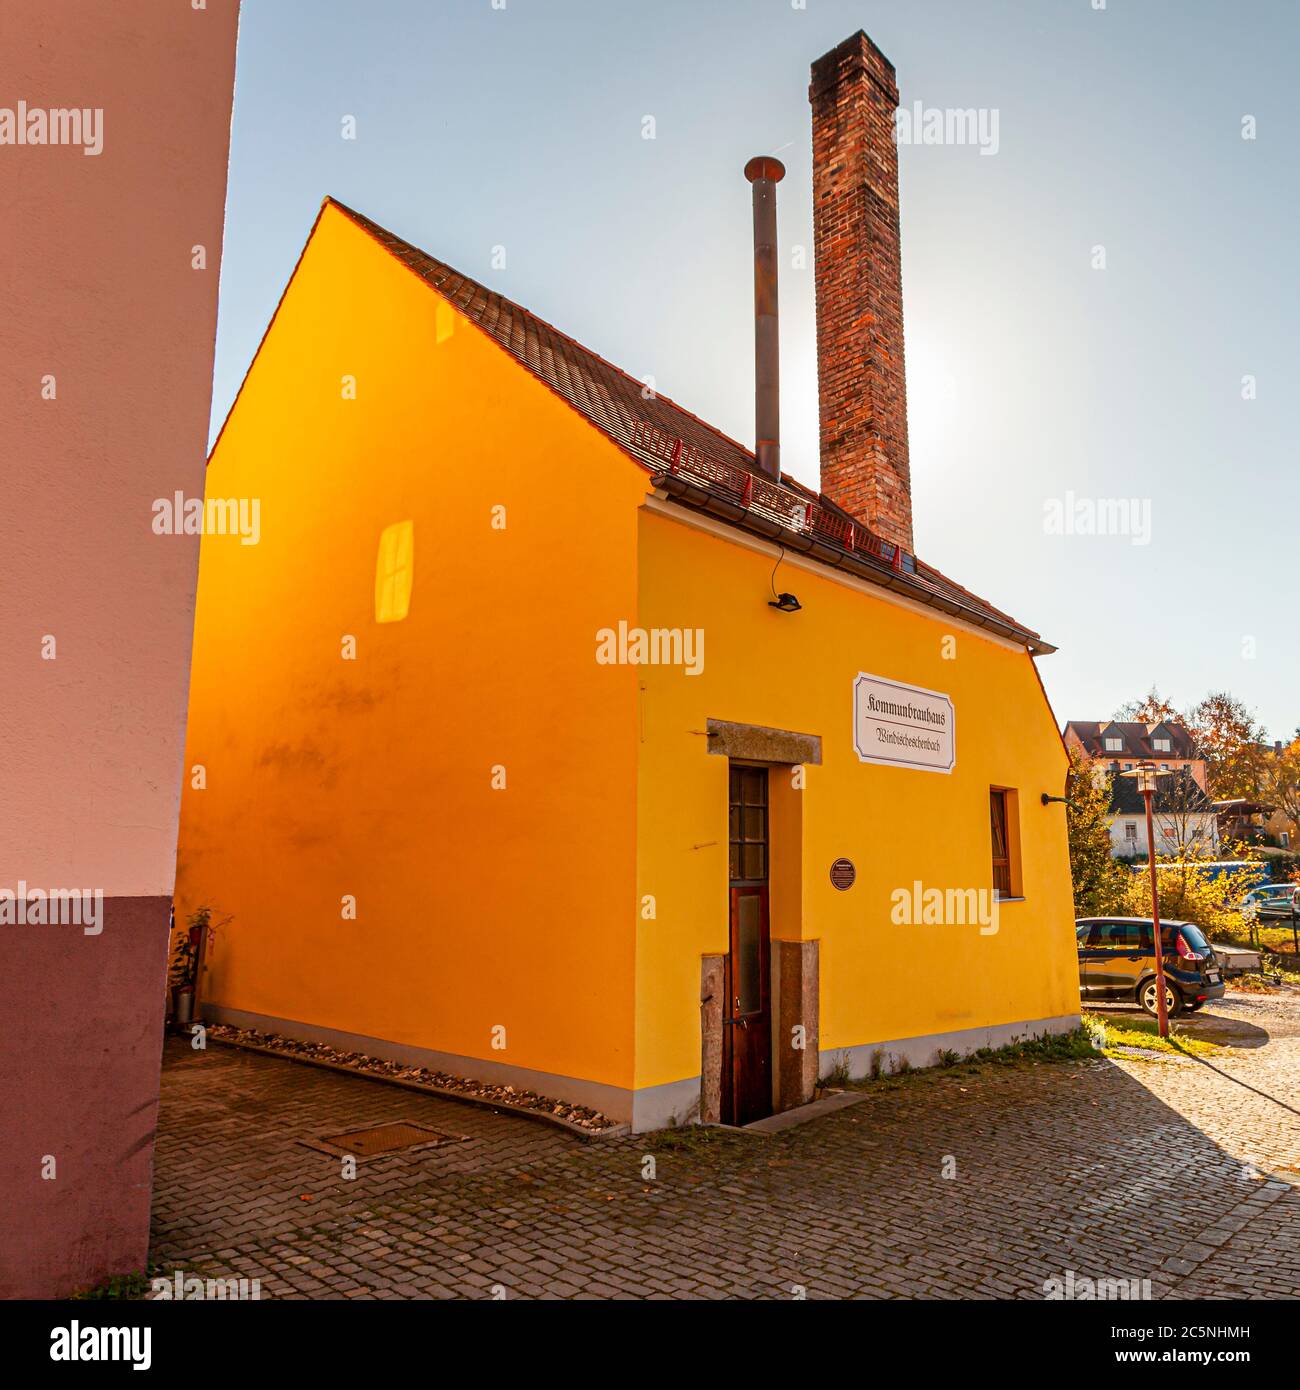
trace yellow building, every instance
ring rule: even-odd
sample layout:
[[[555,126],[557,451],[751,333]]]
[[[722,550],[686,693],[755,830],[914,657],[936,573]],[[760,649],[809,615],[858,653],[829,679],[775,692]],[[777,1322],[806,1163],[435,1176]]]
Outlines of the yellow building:
[[[517,1086],[593,1106],[640,1129],[693,1118],[745,1121],[810,1099],[817,1075],[894,1065],[1077,1026],[1079,1001],[1063,808],[1067,756],[1033,664],[1049,645],[911,555],[894,168],[887,151],[893,70],[861,34],[813,67],[824,493],[782,478],[763,343],[775,326],[774,274],[763,233],[780,165],[753,163],[758,259],[758,456],[514,305],[332,200],[326,201],[209,461],[208,515],[258,515],[257,533],[203,535],[176,905],[178,923],[203,904],[228,922],[209,951],[202,988],[205,1016]],[[894,210],[890,216],[844,233],[835,198],[860,207],[863,180]]]

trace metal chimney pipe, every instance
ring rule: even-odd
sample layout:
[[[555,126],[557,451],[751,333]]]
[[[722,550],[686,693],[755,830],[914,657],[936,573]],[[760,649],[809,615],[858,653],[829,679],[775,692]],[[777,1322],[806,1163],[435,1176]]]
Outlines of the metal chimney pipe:
[[[775,157],[759,156],[750,160],[745,167],[745,177],[752,183],[754,243],[756,406],[756,458],[760,472],[774,481],[780,481],[779,344],[777,269],[776,184],[784,177],[785,167]]]

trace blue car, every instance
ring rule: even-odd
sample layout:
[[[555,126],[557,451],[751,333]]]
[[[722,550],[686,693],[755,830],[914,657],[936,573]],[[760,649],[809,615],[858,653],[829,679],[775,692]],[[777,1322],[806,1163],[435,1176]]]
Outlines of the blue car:
[[[1300,890],[1295,883],[1266,884],[1252,889],[1244,895],[1242,902],[1243,912],[1248,920],[1290,923],[1293,912],[1300,916],[1300,904],[1297,900],[1297,894]]]

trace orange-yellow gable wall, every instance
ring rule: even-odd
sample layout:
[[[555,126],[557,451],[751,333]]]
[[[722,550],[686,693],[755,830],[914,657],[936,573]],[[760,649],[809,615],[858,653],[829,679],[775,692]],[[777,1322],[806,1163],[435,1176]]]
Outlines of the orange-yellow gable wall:
[[[1041,806],[1040,793],[1061,794],[1068,761],[1029,655],[787,564],[777,574],[777,588],[794,590],[805,608],[790,616],[767,607],[774,559],[643,509],[640,538],[640,623],[647,628],[702,628],[706,645],[703,675],[663,666],[642,666],[637,893],[654,898],[655,918],[639,924],[637,968],[637,1087],[653,1086],[698,1074],[700,955],[727,950],[727,758],[707,753],[703,732],[710,717],[822,736],[823,764],[808,767],[802,799],[802,922],[773,922],[773,934],[819,939],[821,1050],[1077,1013],[1079,1001],[1063,806]],[[852,745],[852,685],[859,670],[948,693],[955,704],[956,768],[950,776],[861,763]],[[1003,903],[997,935],[981,935],[976,927],[893,925],[891,892],[920,880],[927,887],[990,887],[992,881],[988,794],[993,784],[1018,789],[1024,901]],[[842,893],[829,882],[829,865],[842,855],[856,862],[857,883]],[[774,831],[773,873],[790,873]],[[956,636],[955,659],[941,655],[944,635]]]
[[[595,631],[636,612],[636,507],[646,476],[613,446],[332,206],[327,206],[216,450],[208,472],[208,496],[261,498],[261,543],[204,536],[194,649],[186,770],[203,765],[207,788],[184,792],[177,883],[177,922],[202,903],[232,922],[219,930],[203,989],[219,1005],[406,1044],[627,1086],[633,1071],[635,671],[595,665]],[[375,561],[382,528],[413,519],[415,579],[409,618],[380,625],[374,620]],[[357,920],[342,919],[342,896],[356,896]],[[356,636],[356,660],[340,658],[346,634]],[[491,789],[493,766],[505,767],[506,790]],[[356,378],[356,400],[343,399],[343,376]],[[495,1026],[505,1027],[506,1049],[491,1048]],[[505,506],[505,530],[490,525],[495,506]]]

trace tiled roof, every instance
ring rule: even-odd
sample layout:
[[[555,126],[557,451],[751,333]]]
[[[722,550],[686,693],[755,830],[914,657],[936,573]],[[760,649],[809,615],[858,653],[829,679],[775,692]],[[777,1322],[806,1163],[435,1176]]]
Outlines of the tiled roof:
[[[1123,721],[1070,721],[1065,727],[1066,734],[1074,733],[1088,756],[1101,759],[1127,758],[1144,760],[1179,759],[1195,759],[1201,756],[1190,733],[1183,725],[1173,721],[1150,723]],[[1157,735],[1169,738],[1169,750],[1155,750],[1152,740]],[[1109,750],[1105,745],[1106,738],[1121,739],[1122,748]]]
[[[1034,632],[930,567],[871,536],[866,527],[836,505],[791,478],[782,478],[779,488],[760,475],[752,452],[658,392],[646,398],[643,384],[522,307],[464,275],[335,199],[326,199],[514,357],[534,375],[663,482],[673,473],[669,494],[850,572],[1011,638],[1038,653],[1056,650]],[[753,478],[742,488],[735,480]]]

